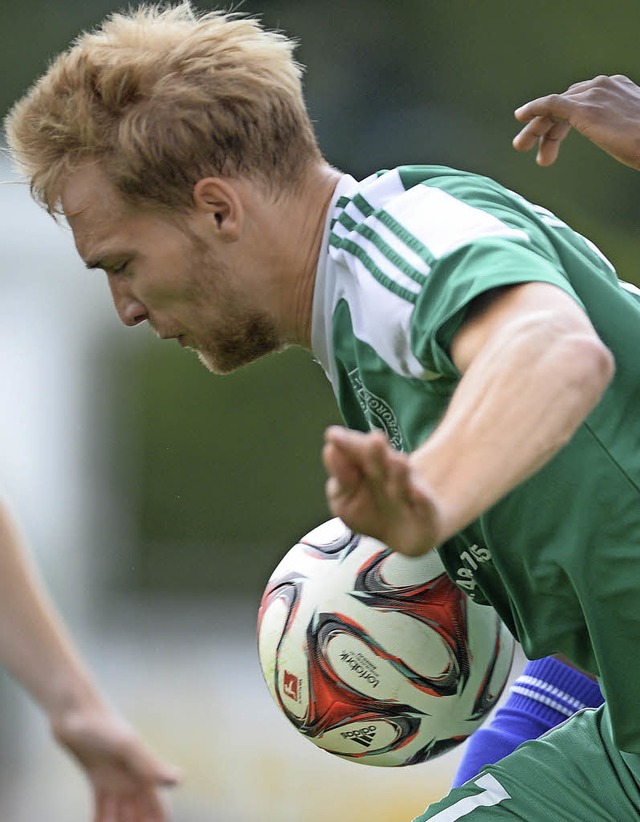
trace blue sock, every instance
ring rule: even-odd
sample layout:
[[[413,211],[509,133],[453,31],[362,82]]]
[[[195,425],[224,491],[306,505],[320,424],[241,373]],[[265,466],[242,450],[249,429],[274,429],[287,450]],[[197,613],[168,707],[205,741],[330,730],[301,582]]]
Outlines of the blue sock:
[[[520,677],[512,683],[507,701],[498,709],[489,725],[479,728],[467,741],[465,750],[452,784],[454,788],[476,776],[483,766],[497,762],[526,740],[536,738],[565,720],[577,710],[587,707],[598,707],[604,701],[598,684],[579,671],[551,657],[527,663]]]

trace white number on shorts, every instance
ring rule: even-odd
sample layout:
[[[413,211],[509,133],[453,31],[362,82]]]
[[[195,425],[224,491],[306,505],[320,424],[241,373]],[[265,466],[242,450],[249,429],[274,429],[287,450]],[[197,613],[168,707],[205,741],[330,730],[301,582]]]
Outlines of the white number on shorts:
[[[497,805],[506,799],[511,799],[510,795],[492,775],[486,774],[472,782],[483,790],[474,796],[467,796],[430,818],[430,822],[456,822],[479,807],[487,807]]]

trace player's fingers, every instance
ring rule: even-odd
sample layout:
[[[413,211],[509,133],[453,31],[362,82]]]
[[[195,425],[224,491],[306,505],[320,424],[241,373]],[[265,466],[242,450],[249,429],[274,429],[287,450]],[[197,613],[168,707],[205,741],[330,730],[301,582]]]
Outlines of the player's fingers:
[[[325,495],[332,511],[336,516],[340,516],[342,513],[334,508],[342,504],[345,496],[345,488],[336,477],[330,476],[325,483]]]
[[[123,741],[121,754],[122,760],[121,766],[126,774],[135,775],[140,782],[144,782],[150,785],[158,785],[166,787],[173,787],[181,781],[182,775],[179,769],[161,762],[145,745],[140,742],[136,736],[132,735]]]
[[[608,82],[610,78],[602,76],[598,76],[591,79],[577,82],[570,85],[564,95],[573,95],[589,91],[594,88],[603,85],[603,81]]]
[[[96,822],[167,822],[168,818],[167,810],[160,798],[155,791],[140,791],[133,794],[123,796],[118,793],[104,792],[97,806]]]
[[[364,473],[368,479],[377,482],[384,483],[387,477],[390,465],[390,457],[393,453],[386,435],[380,431],[376,431],[366,435],[362,442],[362,464]]]
[[[153,810],[145,805],[140,805],[134,818],[135,822],[166,822],[170,819],[168,813],[165,809],[159,810]]]
[[[95,811],[95,822],[118,822],[117,817],[118,810],[116,801],[112,795],[108,793],[99,793],[96,798]]]
[[[325,445],[330,445],[354,457],[359,453],[359,441],[363,440],[365,435],[360,432],[350,430],[340,426],[335,425],[327,428],[324,434],[324,441]]]
[[[104,817],[103,814],[103,807],[104,799],[99,791],[96,791],[94,797],[94,807],[93,822],[103,822]]]
[[[631,88],[636,84],[626,76],[621,74],[613,75],[598,75],[588,80],[576,82],[570,86],[565,94],[573,94],[589,92],[595,89],[612,89],[626,86]]]
[[[156,792],[154,792],[138,798],[137,802],[138,812],[137,822],[168,822],[171,816],[169,812],[168,806]]]
[[[340,456],[349,463],[358,468],[360,472],[360,478],[363,474],[370,480],[378,481],[384,476],[386,452],[391,448],[384,433],[379,431],[368,433],[349,430],[336,426],[331,426],[325,433],[325,447],[332,446],[336,449],[336,453],[329,450],[328,457],[336,460],[336,465],[340,468]],[[329,472],[339,477],[338,471],[333,470]]]
[[[547,132],[551,130],[555,122],[548,118],[540,117],[536,117],[524,127],[521,130],[513,139],[513,145],[516,150],[523,151],[527,151],[535,147]]]
[[[569,120],[571,116],[575,111],[576,103],[571,94],[565,93],[563,94],[553,94],[538,98],[523,105],[517,108],[514,113],[515,118],[520,121],[526,123],[537,117]]]
[[[557,142],[561,142],[567,135],[571,129],[571,126],[569,122],[565,120],[560,120],[558,121],[554,121],[552,126],[546,134],[545,133],[544,139]]]
[[[559,152],[559,143],[555,142],[550,142],[543,138],[539,144],[536,156],[536,162],[538,166],[545,167],[552,165],[557,159]]]
[[[406,455],[396,451],[390,450],[387,456],[386,477],[385,475],[384,489],[386,496],[391,499],[398,500],[403,500],[407,498],[409,479],[409,467]]]
[[[538,146],[536,161],[538,165],[545,167],[554,163],[558,156],[561,142],[567,135],[570,129],[570,125],[565,121],[555,123],[555,124],[541,139]]]
[[[323,447],[322,456],[326,471],[329,475],[330,485],[332,496],[352,493],[362,480],[362,470],[350,459],[346,453],[332,443],[328,443]]]
[[[128,798],[120,799],[117,804],[117,818],[118,822],[141,822],[141,818],[138,816],[136,808],[136,801],[129,797]]]
[[[327,480],[325,488],[327,503],[332,516],[341,518],[345,524],[355,532],[360,532],[366,519],[366,510],[365,513],[365,519],[362,519],[363,509],[356,488],[349,494],[345,493],[344,489],[335,478],[331,477]]]

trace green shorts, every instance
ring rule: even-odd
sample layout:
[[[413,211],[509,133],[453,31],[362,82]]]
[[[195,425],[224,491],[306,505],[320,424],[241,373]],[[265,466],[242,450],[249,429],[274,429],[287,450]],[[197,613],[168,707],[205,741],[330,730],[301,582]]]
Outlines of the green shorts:
[[[452,791],[445,799],[431,806],[413,822],[458,822],[484,822],[490,820],[509,822],[632,822],[640,821],[640,757],[621,753],[613,742],[608,712],[605,704],[596,710],[587,709],[576,714],[561,725],[536,740],[525,742],[515,751],[496,764],[485,767],[479,776]]]

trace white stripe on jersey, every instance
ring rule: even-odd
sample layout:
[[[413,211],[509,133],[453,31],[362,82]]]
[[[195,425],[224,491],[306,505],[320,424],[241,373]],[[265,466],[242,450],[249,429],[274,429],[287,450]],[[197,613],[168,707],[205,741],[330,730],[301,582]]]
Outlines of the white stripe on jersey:
[[[619,285],[625,290],[637,296],[640,296],[640,289],[633,284],[625,281],[619,280]]]
[[[439,258],[475,240],[486,238],[503,238],[529,242],[529,236],[525,231],[512,228],[486,211],[473,207],[438,188],[420,184],[405,192],[402,197],[396,198],[385,205],[385,210],[426,245],[435,257]],[[362,191],[363,195],[367,197],[368,192]]]
[[[377,235],[422,276],[427,276],[431,269],[426,260],[412,250],[394,233],[374,215],[363,214],[354,202],[350,201],[344,210],[345,214],[359,224],[365,222]],[[348,228],[337,221],[333,227],[333,232],[340,238],[348,238],[363,249],[386,275],[403,287],[417,294],[420,292],[420,285],[398,269],[384,257],[371,241],[355,232],[350,232]],[[372,176],[366,180],[358,191],[374,209],[386,209],[386,205],[396,197],[404,194],[405,190],[397,171],[378,177]]]
[[[339,299],[345,299],[349,305],[354,335],[363,342],[371,346],[390,368],[401,375],[427,380],[438,379],[441,375],[426,370],[410,349],[410,326],[413,304],[389,290],[375,279],[359,260],[346,254],[342,264],[351,270],[353,276],[342,277],[334,292],[334,301],[330,309],[331,318]]]
[[[390,368],[400,374],[420,379],[438,379],[439,375],[425,369],[410,349],[410,326],[413,304],[380,283],[353,254],[331,246],[328,253],[331,259],[348,269],[353,276],[339,278],[339,283],[325,284],[333,298],[331,304],[324,307],[325,317],[330,320],[339,301],[344,298],[349,305],[354,335],[363,342],[371,346]],[[347,238],[363,249],[389,279],[413,293],[419,293],[420,287],[416,282],[403,273],[378,250],[372,242],[336,222],[332,230],[341,238]],[[397,173],[389,173],[380,177],[374,176],[353,188],[375,209],[381,208],[401,194],[406,192]],[[413,263],[414,253],[376,219],[371,221],[371,227],[402,257]],[[358,223],[362,223],[364,216],[351,201],[344,211]],[[421,257],[415,260],[420,264],[422,273],[428,273],[429,267]],[[327,272],[333,274],[333,267],[329,266]]]
[[[498,805],[505,800],[513,798],[492,774],[485,774],[475,780],[472,784],[483,790],[479,793],[462,798],[449,807],[429,818],[433,822],[455,822],[470,814],[479,807],[490,807]]]
[[[352,242],[360,247],[382,272],[399,285],[417,296],[420,292],[422,285],[395,266],[371,240],[354,231],[350,231],[344,226],[339,223],[335,223],[332,232],[342,239],[348,238]],[[365,221],[391,248],[401,258],[409,261],[414,268],[425,277],[430,272],[430,268],[426,263],[411,252],[384,226],[376,219],[370,217]],[[333,247],[330,250],[331,258],[342,263],[348,252]]]
[[[405,193],[405,189],[399,174],[397,170],[380,174],[373,174],[357,184],[357,190],[353,193],[362,195],[366,201],[376,209],[383,209],[392,199]],[[359,223],[364,215],[356,209],[354,217]]]

